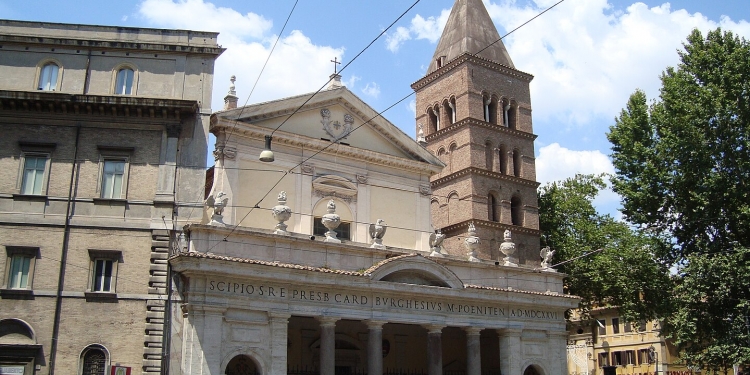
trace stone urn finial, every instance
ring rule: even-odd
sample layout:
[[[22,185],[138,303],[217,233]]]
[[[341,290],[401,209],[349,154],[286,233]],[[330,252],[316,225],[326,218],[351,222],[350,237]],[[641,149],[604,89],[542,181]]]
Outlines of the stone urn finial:
[[[341,243],[341,240],[337,239],[337,234],[335,230],[340,224],[341,221],[340,216],[335,213],[336,206],[334,201],[332,198],[327,205],[327,214],[323,215],[321,222],[328,230],[325,234],[326,238],[323,242]]]
[[[506,257],[503,259],[505,267],[506,266],[518,267],[518,259],[512,256],[516,250],[515,242],[513,244],[510,230],[505,230],[504,235],[504,242],[500,246],[500,250]]]
[[[464,245],[468,251],[467,255],[470,262],[481,262],[476,256],[476,250],[480,244],[480,238],[476,234],[476,229],[474,224],[470,222],[468,230],[468,235],[464,241]]]
[[[382,244],[383,238],[387,229],[387,225],[383,219],[378,219],[376,224],[370,224],[369,231],[370,236],[372,240],[371,248],[382,249],[386,249],[386,246]]]
[[[430,249],[431,251],[430,256],[435,257],[444,257],[442,244],[445,238],[445,235],[441,233],[441,229],[437,229],[435,232],[430,234],[429,241]]]
[[[291,208],[286,205],[287,200],[286,191],[281,191],[278,196],[278,204],[272,208],[272,213],[273,217],[278,223],[276,224],[274,233],[280,235],[288,235],[286,221],[290,219],[292,212]]]

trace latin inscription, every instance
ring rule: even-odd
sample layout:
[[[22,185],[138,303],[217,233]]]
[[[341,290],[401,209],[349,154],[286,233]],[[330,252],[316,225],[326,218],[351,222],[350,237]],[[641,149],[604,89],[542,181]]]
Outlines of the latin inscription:
[[[387,309],[442,312],[451,314],[470,315],[489,317],[504,317],[528,319],[555,320],[562,319],[557,312],[529,309],[512,309],[491,305],[453,303],[446,301],[434,301],[411,298],[396,298],[388,296],[370,296],[359,294],[337,293],[312,289],[293,288],[276,286],[250,284],[210,280],[207,290],[215,292],[265,298],[275,298],[327,303],[339,305],[348,305],[369,306],[376,309]]]

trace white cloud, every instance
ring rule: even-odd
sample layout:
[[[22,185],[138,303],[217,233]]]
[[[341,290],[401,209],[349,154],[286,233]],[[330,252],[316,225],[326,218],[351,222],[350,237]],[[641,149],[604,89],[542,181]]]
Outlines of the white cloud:
[[[580,174],[585,174],[614,173],[614,168],[609,158],[598,150],[584,151],[579,151],[571,150],[561,146],[557,142],[539,149],[539,155],[536,159],[537,180],[543,184],[550,182],[562,180]]]
[[[416,117],[416,101],[417,100],[413,99],[409,101],[407,105],[410,112]]]
[[[577,174],[599,174],[603,173],[614,174],[614,168],[609,158],[598,150],[575,151],[562,147],[557,143],[539,148],[539,155],[536,159],[537,180],[543,185],[549,182],[558,181],[573,177]],[[617,209],[621,197],[612,191],[608,182],[608,187],[600,192],[594,200],[594,205],[602,212],[617,216]]]
[[[409,29],[402,27],[397,27],[395,31],[391,34],[387,34],[386,41],[386,45],[388,50],[395,53],[405,41],[412,39],[410,33]]]
[[[201,0],[146,0],[141,3],[139,12],[151,22],[158,24],[163,27],[188,29],[193,30],[199,25],[201,30],[212,31],[217,31],[224,35],[240,38],[262,38],[271,28],[273,23],[262,16],[254,13],[248,13],[244,15],[230,8],[218,7],[212,3]]]
[[[398,27],[394,32],[387,35],[386,42],[387,49],[395,53],[400,47],[405,42],[412,39],[425,39],[432,43],[436,43],[439,39],[441,35],[450,13],[450,9],[444,9],[439,17],[430,16],[426,19],[420,15],[416,15],[412,20],[408,28],[404,27]]]
[[[139,15],[155,26],[168,28],[195,29],[197,24],[203,30],[220,32],[219,43],[227,49],[216,61],[214,72],[213,110],[222,109],[223,99],[228,89],[230,76],[237,75],[236,87],[240,105],[261,102],[315,91],[326,83],[331,72],[331,59],[335,57],[341,61],[345,51],[343,47],[338,48],[316,45],[300,31],[286,31],[278,43],[251,97],[247,100],[248,96],[278,36],[271,33],[272,22],[257,14],[252,13],[242,14],[230,8],[218,7],[211,3],[200,0],[146,0],[140,5]],[[350,80],[353,86],[355,81],[353,76]]]
[[[351,75],[349,79],[348,79],[343,82],[346,87],[350,90],[352,90],[355,86],[357,82],[361,80],[361,77],[355,75]]]
[[[367,83],[365,87],[361,90],[363,94],[374,98],[378,98],[380,94],[380,88],[378,84],[374,82],[370,82],[372,83]]]
[[[676,52],[692,29],[697,28],[703,32],[720,27],[750,37],[750,24],[744,21],[734,22],[726,16],[716,23],[699,13],[691,14],[684,10],[673,10],[668,3],[651,8],[640,2],[634,3],[621,12],[612,12],[608,0],[578,0],[563,3],[504,39],[505,44],[517,68],[535,75],[531,88],[535,119],[554,119],[569,125],[584,124],[595,118],[613,118],[625,104],[629,95],[637,88],[641,88],[652,98],[658,95],[660,73],[668,66],[675,66],[679,60]],[[513,1],[487,2],[488,10],[495,21],[507,30],[511,30],[554,3],[550,0],[535,0],[536,6],[519,6]]]

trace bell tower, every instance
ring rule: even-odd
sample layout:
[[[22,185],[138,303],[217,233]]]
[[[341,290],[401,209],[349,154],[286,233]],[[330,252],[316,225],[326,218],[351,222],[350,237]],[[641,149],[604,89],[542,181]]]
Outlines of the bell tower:
[[[431,179],[433,194],[431,205],[433,226],[446,234],[445,248],[452,255],[465,255],[463,240],[467,235],[469,224],[473,223],[481,242],[477,257],[502,262],[503,255],[498,251],[506,229],[511,231],[519,264],[539,265],[540,239],[534,149],[529,85],[534,76],[516,69],[488,13],[481,0],[456,0],[425,77],[412,84],[416,94],[416,121],[418,138],[426,148],[437,156],[447,165],[442,172]]]

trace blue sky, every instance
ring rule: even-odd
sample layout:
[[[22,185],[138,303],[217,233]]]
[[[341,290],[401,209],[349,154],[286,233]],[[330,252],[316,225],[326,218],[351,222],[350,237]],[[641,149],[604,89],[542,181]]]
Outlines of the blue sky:
[[[705,32],[720,26],[750,39],[750,8],[745,0],[681,0],[670,2],[647,0],[643,2],[620,0],[567,0],[504,40],[516,68],[535,76],[531,87],[536,150],[538,180],[543,183],[582,173],[614,172],[608,158],[609,146],[605,134],[629,96],[637,88],[642,88],[651,99],[658,95],[659,75],[666,67],[677,63],[677,52],[689,31],[696,27]],[[239,103],[254,103],[314,91],[326,82],[334,66],[328,61],[335,57],[347,63],[376,36],[415,1],[411,0],[300,0],[274,53],[252,96],[248,96],[273,43],[293,5],[294,0],[146,0],[94,1],[6,0],[0,3],[0,18],[40,21],[220,31],[219,43],[228,49],[217,61],[212,108],[220,109],[232,75],[236,75]],[[379,112],[411,93],[410,84],[422,77],[454,0],[422,0],[385,35],[343,72],[343,79],[349,88]],[[501,35],[553,4],[557,0],[484,0]],[[413,101],[412,97],[385,113],[385,117],[413,137],[415,131]],[[604,193],[596,201],[601,211],[615,213],[619,200],[613,193]]]

